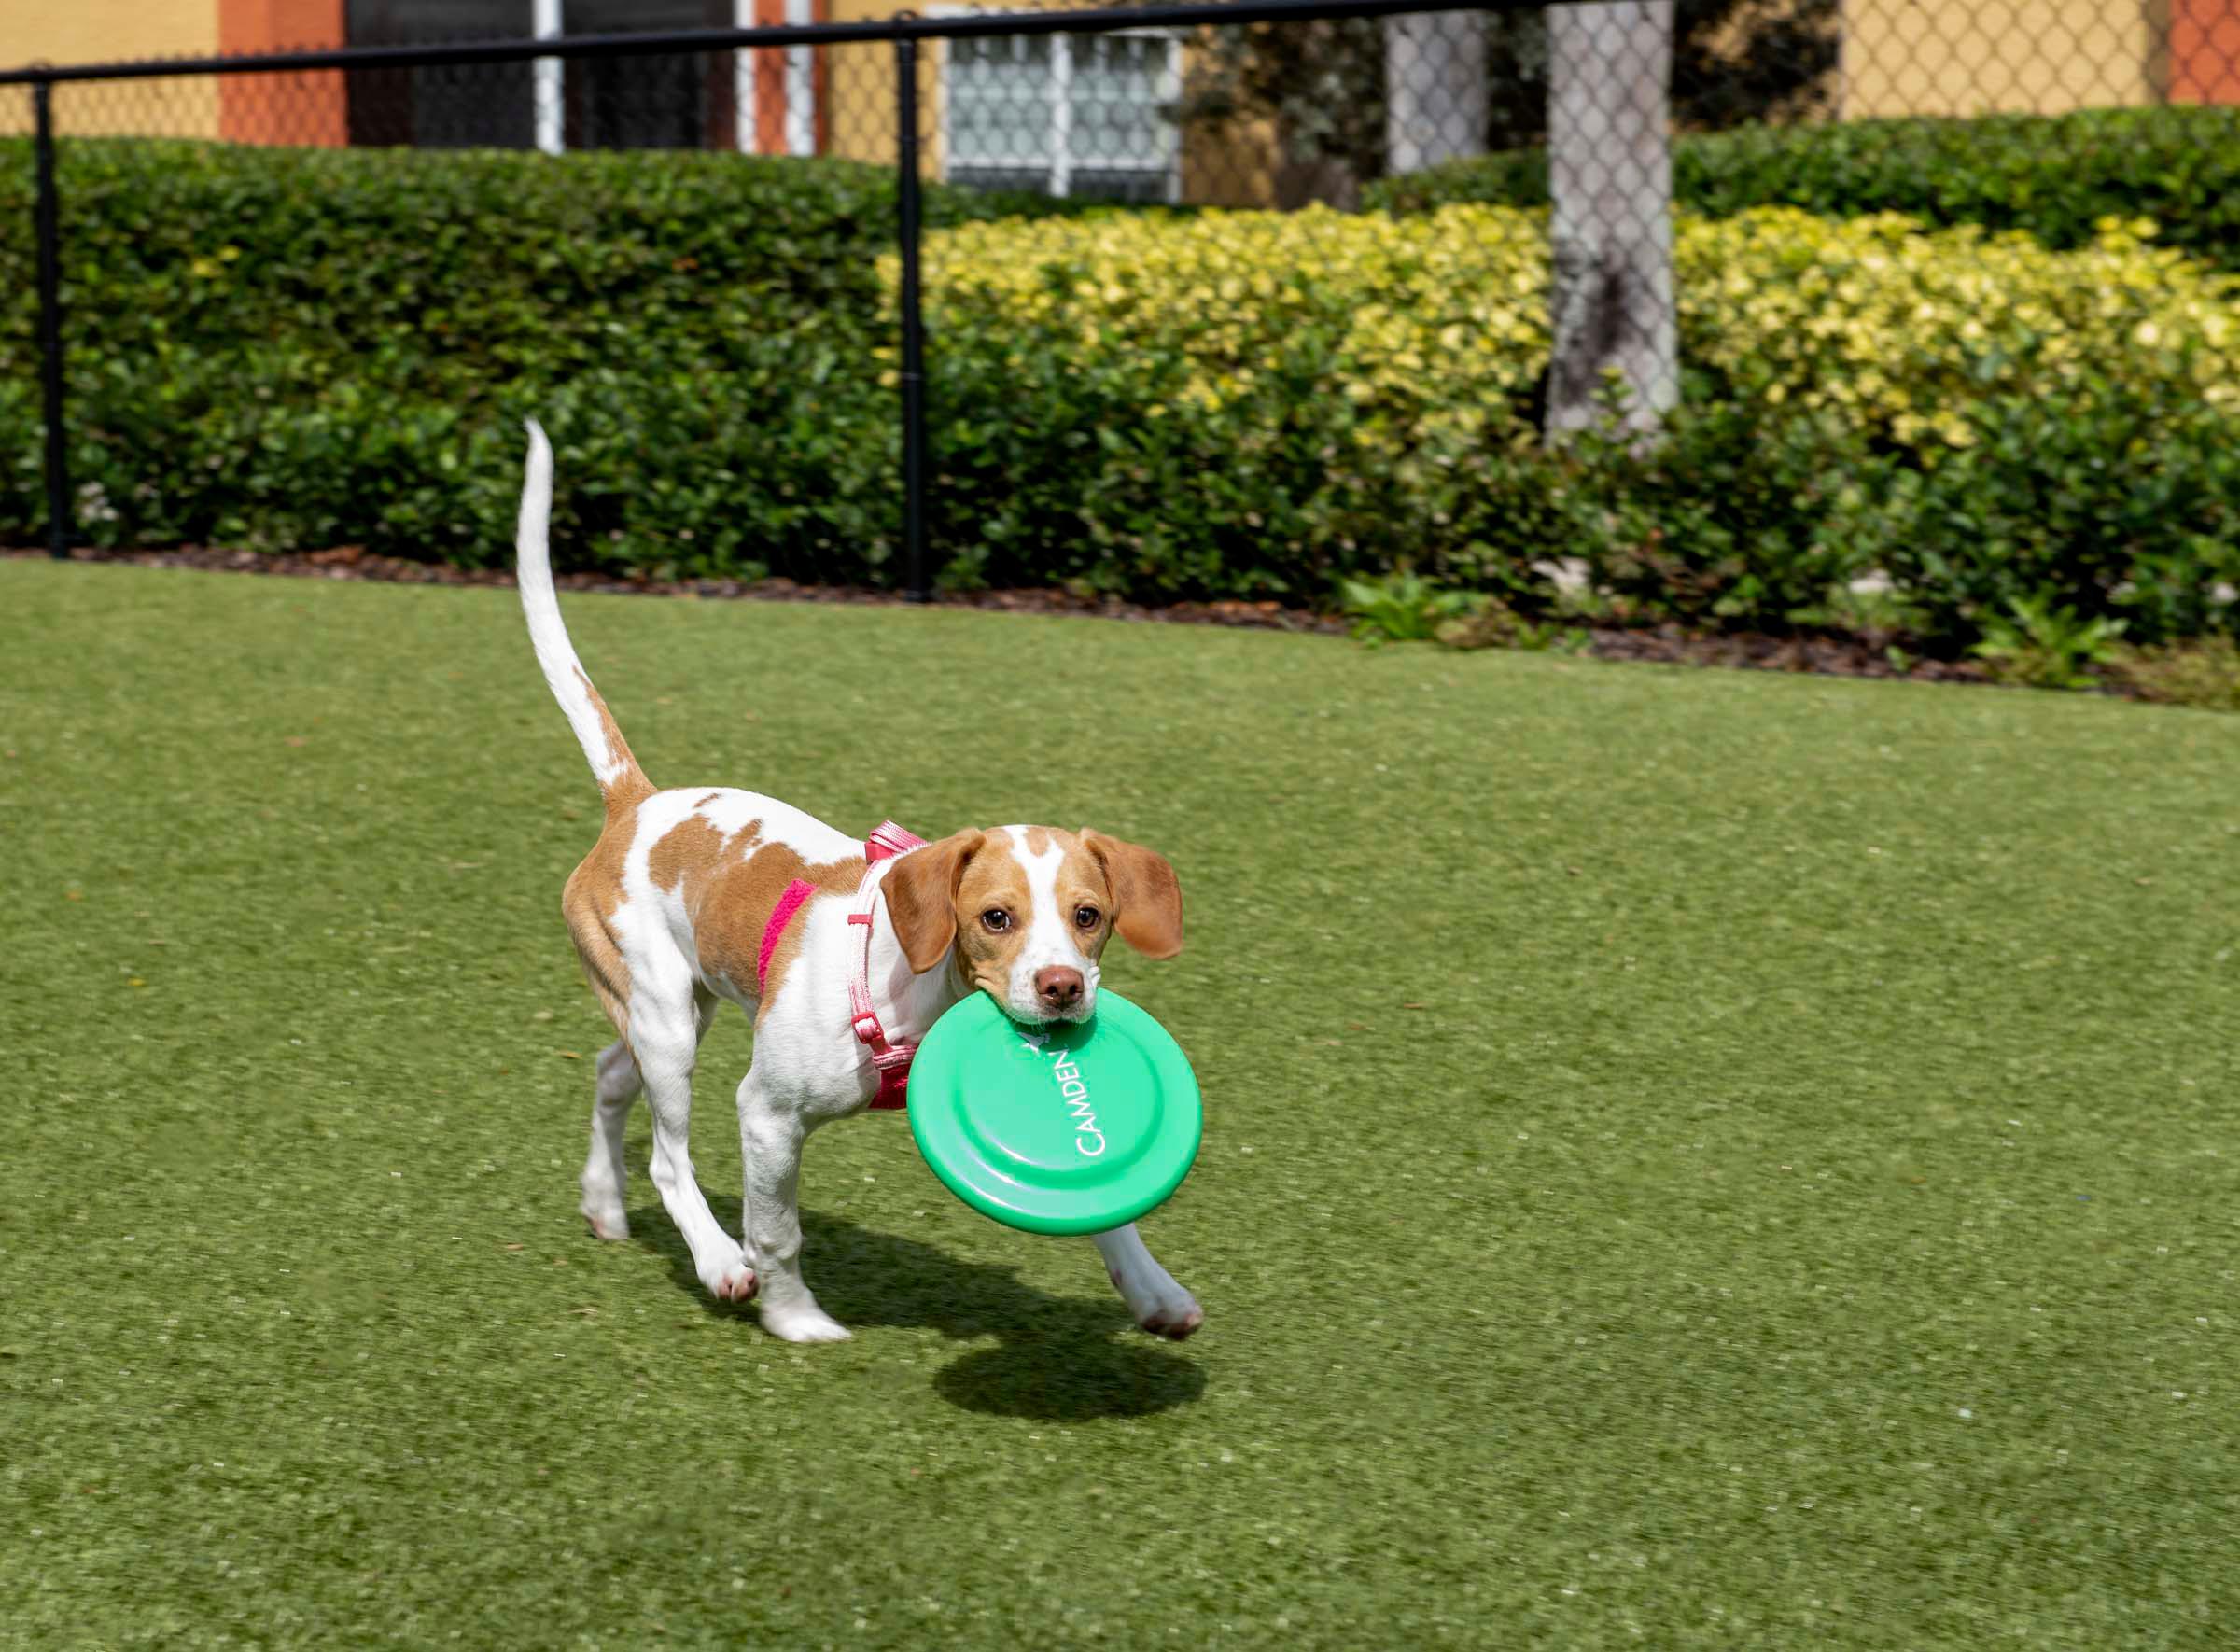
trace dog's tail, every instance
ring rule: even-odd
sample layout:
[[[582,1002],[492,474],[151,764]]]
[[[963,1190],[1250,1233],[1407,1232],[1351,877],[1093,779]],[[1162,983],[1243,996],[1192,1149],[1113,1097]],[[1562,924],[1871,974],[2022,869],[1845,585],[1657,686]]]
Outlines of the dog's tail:
[[[654,791],[627,745],[603,700],[584,672],[566,630],[552,580],[548,544],[553,461],[550,445],[539,424],[528,421],[529,448],[517,536],[517,580],[532,643],[548,685],[567,719],[600,785],[609,815],[632,807]]]

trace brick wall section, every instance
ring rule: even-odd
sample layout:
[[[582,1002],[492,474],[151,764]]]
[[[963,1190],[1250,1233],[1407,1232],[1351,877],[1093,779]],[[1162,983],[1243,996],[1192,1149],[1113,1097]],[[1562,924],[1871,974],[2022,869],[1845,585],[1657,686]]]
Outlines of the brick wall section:
[[[219,135],[232,142],[326,147],[348,145],[347,103],[343,77],[337,71],[226,77],[219,81]],[[341,45],[344,40],[343,0],[217,0],[219,49],[227,53],[248,53]]]

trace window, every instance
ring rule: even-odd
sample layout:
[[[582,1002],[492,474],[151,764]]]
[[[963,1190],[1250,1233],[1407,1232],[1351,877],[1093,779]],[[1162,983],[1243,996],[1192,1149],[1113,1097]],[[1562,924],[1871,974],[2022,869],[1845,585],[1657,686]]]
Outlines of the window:
[[[565,147],[570,148],[707,147],[713,126],[724,117],[716,105],[727,95],[728,61],[720,65],[693,53],[651,56],[577,59],[562,64],[566,102]],[[731,6],[701,0],[565,0],[563,10],[567,33],[592,35],[724,26],[732,21]]]
[[[353,145],[529,148],[537,139],[534,71],[528,63],[352,71],[347,78],[348,129]],[[517,38],[531,32],[531,0],[346,0],[345,34],[349,45],[414,45],[480,38]]]
[[[731,54],[664,54],[351,72],[348,80],[349,132],[352,144],[561,149],[711,147],[731,142],[735,77]],[[733,0],[345,0],[346,35],[351,45],[405,45],[560,34],[606,34],[729,25],[735,19]]]
[[[947,42],[941,108],[945,172],[948,181],[983,187],[1030,189],[1057,195],[1134,201],[1168,201],[1179,197],[1179,131],[1162,111],[1179,96],[1179,47],[1161,34],[1127,32],[1094,35],[967,37]]]

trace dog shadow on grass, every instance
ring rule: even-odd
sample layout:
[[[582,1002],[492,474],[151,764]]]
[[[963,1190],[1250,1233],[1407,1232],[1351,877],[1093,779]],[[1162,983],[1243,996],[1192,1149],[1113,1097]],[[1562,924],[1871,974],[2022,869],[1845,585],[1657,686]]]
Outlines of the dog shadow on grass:
[[[805,1252],[819,1301],[834,1319],[859,1332],[873,1326],[929,1328],[957,1341],[995,1336],[996,1345],[973,1350],[942,1367],[933,1377],[934,1391],[960,1408],[990,1415],[1054,1421],[1145,1416],[1199,1399],[1207,1382],[1201,1365],[1138,1329],[1119,1297],[1053,1296],[1020,1281],[1012,1267],[963,1261],[925,1243],[859,1225],[841,1216],[804,1210]],[[681,1236],[658,1206],[630,1211],[632,1241],[665,1257],[677,1285],[711,1315],[751,1320],[753,1309],[717,1303],[702,1288]],[[709,1201],[727,1232],[739,1232],[738,1201]],[[1076,1240],[1085,1270],[1101,1267],[1085,1240]]]

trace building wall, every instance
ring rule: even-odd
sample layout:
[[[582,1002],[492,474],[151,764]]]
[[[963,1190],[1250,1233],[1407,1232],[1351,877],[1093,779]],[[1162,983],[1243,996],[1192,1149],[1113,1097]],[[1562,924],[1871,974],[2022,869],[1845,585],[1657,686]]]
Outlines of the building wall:
[[[343,78],[340,72],[225,77],[219,80],[219,136],[236,142],[343,147],[348,144],[348,118]],[[338,45],[344,43],[343,0],[218,0],[220,49],[229,53],[254,53]]]
[[[892,165],[896,153],[897,124],[894,49],[889,42],[827,48],[820,54],[824,62],[827,153],[839,157]],[[932,43],[923,43],[918,53],[918,99],[924,175],[930,177],[939,175],[937,116],[938,81],[937,50]],[[899,0],[830,0],[831,21],[845,23],[884,20],[903,8]]]
[[[218,0],[10,0],[0,7],[0,63],[12,68],[44,61],[59,65],[160,56],[207,56],[219,49]],[[58,133],[83,135],[133,134],[211,137],[218,131],[218,96],[214,82],[205,78],[56,88],[53,104]],[[31,101],[28,90],[0,91],[0,132],[20,134],[31,129]]]
[[[2168,0],[1843,0],[1842,115],[1846,118],[1911,115],[1968,116],[1995,112],[2054,114],[2080,108],[2163,102],[2168,77]],[[2223,11],[2233,0],[2175,0]]]
[[[2240,104],[2240,0],[2170,0],[2170,98],[2178,103]]]

